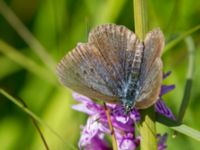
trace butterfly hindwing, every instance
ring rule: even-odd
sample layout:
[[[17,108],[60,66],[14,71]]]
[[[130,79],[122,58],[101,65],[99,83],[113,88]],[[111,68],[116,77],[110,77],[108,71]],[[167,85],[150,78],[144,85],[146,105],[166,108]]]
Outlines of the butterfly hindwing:
[[[155,103],[158,98],[162,81],[162,70],[161,51],[164,46],[164,37],[162,33],[159,29],[155,29],[147,34],[147,35],[144,42],[144,51],[143,62],[141,66],[140,87],[141,85],[140,96],[138,100],[137,99],[138,103],[136,105],[137,108],[146,108]]]
[[[141,88],[140,95],[138,99],[137,98],[136,108],[142,109],[147,108],[153,104],[158,100],[159,92],[160,94],[160,89],[162,82],[162,60],[161,62],[160,58],[156,58],[156,59],[152,65],[151,70],[148,72],[149,74],[145,80],[142,87]]]

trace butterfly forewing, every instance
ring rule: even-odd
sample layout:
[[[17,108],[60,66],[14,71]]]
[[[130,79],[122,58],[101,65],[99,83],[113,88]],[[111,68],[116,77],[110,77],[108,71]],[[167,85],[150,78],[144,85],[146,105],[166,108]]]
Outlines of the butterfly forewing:
[[[98,73],[97,71],[100,71],[105,77],[105,66],[103,62],[99,63],[101,61],[101,57],[97,57],[98,53],[98,52],[94,46],[86,44],[78,44],[76,48],[74,49],[62,59],[62,61],[58,64],[57,69],[58,74],[62,83],[66,86],[77,92],[89,97],[94,98],[110,101],[112,101],[116,99],[115,95],[114,97],[114,92],[108,87],[112,84],[110,81],[108,86]],[[91,59],[95,57],[97,59]]]
[[[126,83],[130,74],[133,60],[135,52],[135,50],[137,39],[134,33],[127,28],[126,27],[112,24],[105,24],[107,25],[103,25],[99,26],[93,30],[91,32],[89,36],[89,42],[94,44],[98,48],[100,52],[108,64],[111,65],[111,74],[116,73],[114,77],[114,80],[118,82],[118,86],[120,86]]]

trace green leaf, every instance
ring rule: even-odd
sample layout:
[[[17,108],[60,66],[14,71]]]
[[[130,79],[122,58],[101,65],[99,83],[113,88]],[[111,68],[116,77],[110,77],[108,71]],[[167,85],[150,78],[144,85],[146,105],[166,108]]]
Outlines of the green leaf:
[[[157,113],[156,114],[156,118],[158,122],[169,127],[174,130],[185,135],[194,139],[198,141],[200,141],[200,132],[184,124],[178,124],[177,122],[170,119],[164,116]]]
[[[190,137],[198,141],[200,141],[200,132],[184,124],[181,124],[181,125],[173,127],[170,127],[173,129],[177,131]]]

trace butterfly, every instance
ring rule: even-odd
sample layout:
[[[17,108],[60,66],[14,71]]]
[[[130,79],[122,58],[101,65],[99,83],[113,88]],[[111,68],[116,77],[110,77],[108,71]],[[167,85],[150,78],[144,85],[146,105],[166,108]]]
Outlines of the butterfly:
[[[105,24],[95,27],[89,34],[89,38],[87,43],[78,43],[74,49],[64,56],[64,58],[57,64],[57,73],[61,82],[66,86],[73,90],[90,98],[103,100],[104,102],[121,104],[125,109],[125,113],[129,113],[133,108],[144,109],[154,104],[157,100],[159,95],[162,82],[162,67],[161,52],[164,46],[164,36],[160,29],[154,29],[148,33],[143,41],[138,38],[133,32],[124,26],[112,24]]]

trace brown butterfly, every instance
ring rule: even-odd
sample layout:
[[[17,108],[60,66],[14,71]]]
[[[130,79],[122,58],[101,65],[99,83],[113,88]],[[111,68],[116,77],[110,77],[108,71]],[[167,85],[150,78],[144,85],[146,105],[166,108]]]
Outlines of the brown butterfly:
[[[155,29],[147,34],[144,41],[142,41],[130,30],[124,26],[112,24],[106,24],[95,27],[89,34],[89,39],[88,43],[80,43],[70,52],[65,56],[57,66],[57,72],[61,82],[66,86],[79,93],[94,99],[100,99],[106,102],[115,103],[121,103],[125,109],[125,113],[130,112],[133,107],[144,109],[154,104],[158,98],[162,81],[162,70],[161,51],[164,45],[164,37],[162,33],[159,29]]]

